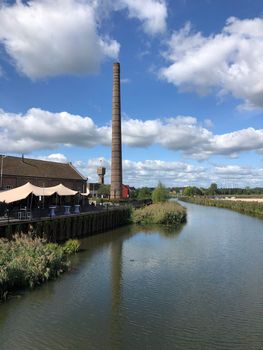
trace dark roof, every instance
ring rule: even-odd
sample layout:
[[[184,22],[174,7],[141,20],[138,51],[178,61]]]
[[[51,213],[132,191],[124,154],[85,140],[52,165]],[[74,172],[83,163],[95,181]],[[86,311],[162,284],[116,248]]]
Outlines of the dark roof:
[[[62,163],[32,159],[9,156],[3,157],[3,175],[28,176],[46,178],[51,178],[55,179],[57,178],[61,179],[80,180],[86,180],[86,178],[79,173],[71,163]]]

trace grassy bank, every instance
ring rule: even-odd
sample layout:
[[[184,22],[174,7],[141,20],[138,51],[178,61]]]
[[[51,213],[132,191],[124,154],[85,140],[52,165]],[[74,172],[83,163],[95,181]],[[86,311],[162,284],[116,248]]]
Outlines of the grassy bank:
[[[186,220],[186,209],[179,204],[175,202],[165,202],[163,203],[153,204],[139,209],[135,209],[132,214],[132,221],[137,224],[155,224],[168,225],[175,226],[185,222]]]
[[[258,217],[263,219],[263,203],[253,202],[238,201],[225,200],[211,199],[203,197],[184,197],[179,199],[186,202],[208,206],[212,206],[216,207],[229,209],[232,210],[245,214]]]
[[[69,265],[69,255],[76,252],[80,246],[76,240],[71,240],[62,245],[52,243],[48,243],[44,240],[40,238],[33,238],[28,235],[15,235],[12,240],[0,239],[0,301],[6,299],[9,293],[20,289],[29,287],[32,288],[48,280],[55,278],[68,269]]]

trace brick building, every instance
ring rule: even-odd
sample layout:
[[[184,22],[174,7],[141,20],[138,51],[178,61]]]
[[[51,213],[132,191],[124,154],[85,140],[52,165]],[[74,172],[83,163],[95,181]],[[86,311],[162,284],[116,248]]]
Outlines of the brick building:
[[[128,185],[122,185],[122,198],[125,199],[129,198],[130,190]]]
[[[58,185],[60,183],[69,188],[81,192],[86,192],[87,182],[87,178],[81,175],[71,163],[62,163],[47,161],[9,156],[0,156],[0,190],[5,190],[21,186],[29,182],[34,185],[48,187]]]

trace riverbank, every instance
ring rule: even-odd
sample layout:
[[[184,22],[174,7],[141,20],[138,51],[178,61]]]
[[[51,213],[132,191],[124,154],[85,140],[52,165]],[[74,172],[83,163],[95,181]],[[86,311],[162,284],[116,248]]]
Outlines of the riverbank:
[[[152,204],[148,206],[138,209],[133,210],[132,215],[132,222],[136,224],[156,224],[165,225],[176,226],[182,223],[186,222],[186,209],[178,203],[174,202],[163,202],[165,203]]]
[[[13,222],[7,222],[0,225],[0,237],[7,238],[11,238],[14,234],[21,233],[32,232],[36,235],[45,239],[50,242],[64,242],[72,238],[81,238],[113,229],[126,224],[130,221],[130,207],[115,207],[111,208],[71,215],[48,218],[44,218],[28,220],[17,220]]]
[[[49,280],[57,277],[68,269],[70,265],[69,256],[77,251],[79,247],[78,241],[74,240],[67,241],[64,245],[60,245],[53,243],[48,243],[44,240],[40,238],[21,234],[23,235],[15,235],[12,240],[0,239],[0,301],[6,300],[9,294],[23,288],[32,288]]]
[[[224,199],[224,200],[239,201],[250,202],[254,202],[263,203],[263,198],[251,197],[227,197],[225,198]]]
[[[251,202],[237,199],[233,200],[227,199],[229,200],[217,199],[212,199],[204,197],[183,197],[179,200],[186,202],[207,206],[211,206],[215,207],[228,209],[252,216],[258,217],[263,219],[263,203],[262,203],[255,201],[249,201]]]

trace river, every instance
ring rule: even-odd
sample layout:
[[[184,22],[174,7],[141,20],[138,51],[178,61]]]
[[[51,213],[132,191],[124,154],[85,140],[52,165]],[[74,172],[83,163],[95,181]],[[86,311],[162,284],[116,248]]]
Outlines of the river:
[[[234,349],[243,350],[263,349],[263,221],[231,211],[185,203],[188,210],[188,222],[178,230],[166,229],[155,227],[144,229],[134,226],[127,226],[112,232],[91,237],[82,241],[83,251],[74,257],[72,271],[65,274],[60,278],[32,291],[28,291],[4,304],[0,305],[0,350],[7,350],[118,350],[122,349],[141,350]]]

